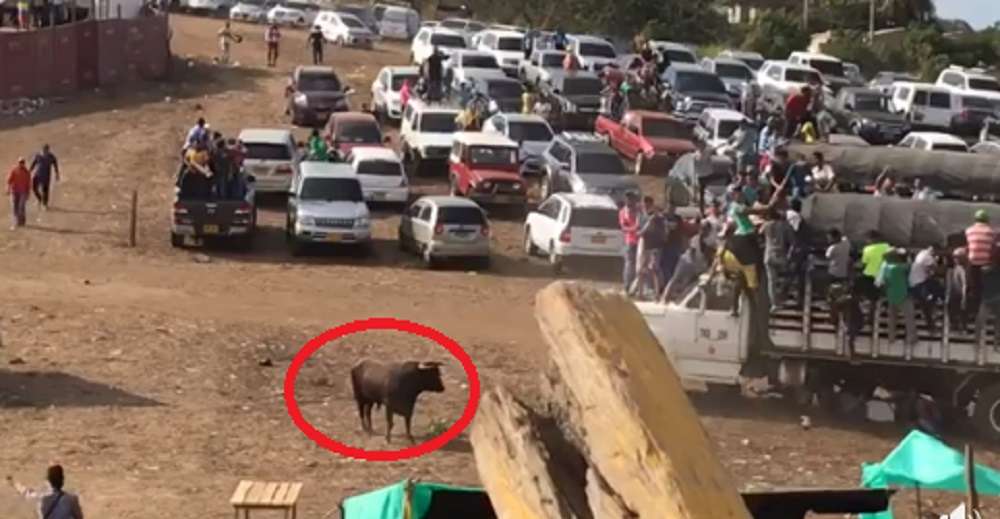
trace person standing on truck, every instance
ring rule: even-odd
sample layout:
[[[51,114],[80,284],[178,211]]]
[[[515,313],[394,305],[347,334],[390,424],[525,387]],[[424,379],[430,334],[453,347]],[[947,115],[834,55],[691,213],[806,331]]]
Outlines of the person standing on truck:
[[[802,87],[800,91],[789,96],[785,104],[785,137],[789,139],[796,135],[801,124],[809,119],[809,110],[812,97],[812,91],[811,87],[807,85]]]
[[[279,54],[279,45],[281,38],[281,34],[277,23],[273,23],[266,29],[264,37],[267,48],[267,67],[276,67]]]
[[[307,43],[311,48],[313,65],[320,65],[323,63],[324,43],[324,37],[320,27],[314,24],[307,38]]]
[[[642,298],[649,281],[652,281],[653,289],[653,301],[657,298],[663,285],[663,277],[660,271],[660,257],[667,240],[667,231],[665,219],[656,206],[651,196],[643,198],[643,207],[645,214],[645,218],[639,231],[640,239],[638,266],[639,272],[632,287],[632,291],[637,297]]]
[[[883,263],[876,278],[875,284],[878,288],[883,289],[887,304],[889,344],[895,343],[898,316],[901,311],[905,322],[905,337],[906,345],[911,346],[915,344],[917,339],[917,333],[912,300],[909,296],[909,275],[910,267],[907,262],[905,249],[892,249],[885,254]]]
[[[426,75],[428,86],[428,92],[427,97],[429,101],[436,101],[440,100],[441,96],[443,72],[443,64],[444,56],[440,51],[437,45],[434,45],[431,53],[425,61],[426,65]]]
[[[937,252],[933,246],[928,246],[917,253],[910,270],[909,279],[909,288],[915,303],[923,315],[929,331],[933,335],[936,329],[935,320],[935,310],[943,296],[943,289],[937,279],[938,269],[938,259]]]
[[[48,209],[52,173],[54,170],[56,182],[60,180],[60,172],[56,156],[52,154],[48,144],[44,144],[41,151],[34,157],[29,169],[33,172],[32,185],[32,189],[43,211]]]
[[[636,274],[636,264],[638,248],[640,227],[638,203],[638,195],[630,191],[626,196],[625,204],[619,211],[619,225],[624,237],[625,246],[623,252],[623,285],[626,295],[631,295],[630,289]]]
[[[966,301],[968,314],[971,319],[975,320],[978,314],[980,302],[982,298],[982,281],[983,269],[993,263],[993,250],[996,238],[995,232],[990,224],[988,213],[982,209],[978,209],[973,215],[974,223],[964,231],[967,244],[968,270],[968,296]]]
[[[851,245],[849,240],[841,233],[839,229],[831,229],[828,234],[830,245],[826,248],[825,257],[828,262],[828,266],[827,270],[829,277],[830,284],[840,284],[847,285],[849,280],[849,271],[851,259]]]
[[[862,275],[858,280],[856,288],[860,295],[868,299],[871,305],[869,321],[874,323],[876,302],[880,296],[879,290],[876,286],[875,281],[879,274],[887,252],[891,249],[890,245],[883,239],[878,231],[871,231],[870,236],[870,243],[862,249],[861,263],[862,267]]]
[[[24,158],[19,158],[17,163],[14,168],[10,171],[7,180],[7,194],[11,197],[12,211],[12,220],[11,231],[26,225],[26,209],[27,201],[30,196],[31,175],[28,169]]]
[[[791,245],[794,239],[792,228],[784,218],[780,211],[774,210],[768,213],[768,220],[762,225],[761,230],[765,242],[764,259],[765,270],[767,278],[767,290],[771,305],[771,312],[775,311],[781,307],[784,301],[785,293],[785,283],[783,283]]]
[[[183,149],[185,152],[190,148],[199,143],[207,143],[209,139],[209,131],[206,122],[204,118],[199,118],[194,126],[189,131],[185,140],[185,144]]]
[[[966,302],[967,294],[967,253],[965,247],[959,247],[952,252],[952,262],[947,271],[946,278],[948,309],[952,329],[965,332],[968,315]]]

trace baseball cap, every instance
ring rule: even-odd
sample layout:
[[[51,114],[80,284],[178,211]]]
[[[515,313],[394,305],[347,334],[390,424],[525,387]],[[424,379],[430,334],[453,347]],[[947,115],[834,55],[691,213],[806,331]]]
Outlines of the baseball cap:
[[[987,213],[984,209],[977,209],[974,214],[974,220],[978,222],[989,222],[989,217]]]

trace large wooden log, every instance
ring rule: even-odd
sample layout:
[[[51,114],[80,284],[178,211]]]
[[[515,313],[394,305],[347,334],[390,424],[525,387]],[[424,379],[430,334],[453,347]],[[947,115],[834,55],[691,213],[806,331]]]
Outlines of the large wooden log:
[[[481,479],[501,518],[621,517],[656,518],[751,518],[741,497],[717,457],[680,380],[635,307],[624,297],[558,281],[540,292],[535,300],[538,322],[548,345],[552,368],[546,378],[549,413],[559,426],[544,428],[538,416],[500,391],[487,394],[472,431],[472,440]],[[582,459],[584,466],[555,474],[551,467]],[[567,506],[542,506],[546,503],[559,503]]]

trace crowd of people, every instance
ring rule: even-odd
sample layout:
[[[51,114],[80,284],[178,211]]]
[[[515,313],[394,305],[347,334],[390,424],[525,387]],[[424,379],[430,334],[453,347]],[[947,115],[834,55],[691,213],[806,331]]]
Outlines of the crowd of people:
[[[195,200],[220,199],[242,199],[247,193],[246,177],[242,174],[243,161],[246,154],[245,146],[236,138],[225,138],[218,132],[211,131],[203,118],[199,118],[195,125],[189,130],[182,150],[183,162],[183,169],[177,180],[177,184],[184,198]]]

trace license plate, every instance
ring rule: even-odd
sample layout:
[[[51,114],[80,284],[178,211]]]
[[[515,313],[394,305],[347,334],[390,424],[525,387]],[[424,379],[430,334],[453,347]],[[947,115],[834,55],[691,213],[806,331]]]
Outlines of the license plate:
[[[370,194],[371,199],[381,200],[385,198],[387,194],[380,192],[374,192]]]
[[[591,237],[591,242],[595,244],[604,244],[606,241],[606,237],[602,236],[595,236]]]
[[[217,225],[204,225],[202,230],[204,234],[217,234],[219,231],[219,226]]]

